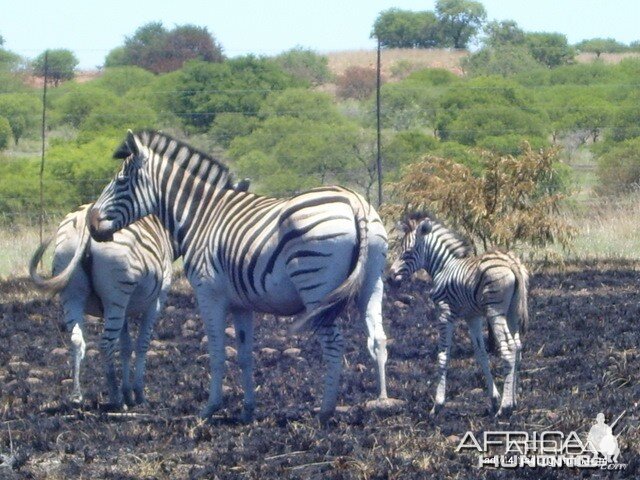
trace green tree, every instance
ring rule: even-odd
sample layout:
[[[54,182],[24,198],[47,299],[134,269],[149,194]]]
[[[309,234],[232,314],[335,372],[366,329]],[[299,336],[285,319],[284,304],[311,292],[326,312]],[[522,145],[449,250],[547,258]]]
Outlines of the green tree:
[[[525,32],[520,28],[518,26],[516,22],[512,20],[507,20],[503,21],[492,21],[487,23],[484,27],[484,32],[486,36],[484,40],[484,44],[486,47],[497,48],[507,45],[524,45],[525,41]]]
[[[239,113],[247,115],[255,115],[259,110],[262,102],[270,92],[282,90],[291,87],[302,86],[306,83],[284,72],[272,61],[268,59],[249,56],[227,60],[223,63],[210,63],[195,61],[190,61],[180,70],[167,75],[162,81],[162,89],[168,93],[157,99],[157,109],[171,112],[183,120],[184,124],[199,131],[206,131],[219,113]]]
[[[598,159],[597,174],[599,182],[595,189],[597,193],[604,195],[618,194],[636,190],[640,182],[640,138],[637,137],[614,145]]]
[[[240,175],[252,177],[259,192],[277,195],[291,194],[310,187],[356,177],[353,172],[366,167],[362,161],[363,152],[362,145],[368,141],[361,136],[360,128],[340,115],[330,96],[316,92],[295,89],[270,93],[259,112],[260,123],[249,135],[235,138],[231,143],[228,153],[237,163]],[[251,171],[252,167],[265,174],[259,178]],[[268,170],[256,165],[261,161],[268,165]],[[364,171],[361,176],[368,175]]]
[[[206,62],[220,62],[224,59],[221,47],[207,28],[190,25],[177,26],[171,30],[167,30],[161,22],[151,22],[138,28],[132,37],[127,37],[124,46],[112,50],[107,56],[105,62],[106,67],[129,65],[135,65],[155,73],[165,73],[180,69],[186,61],[195,59]]]
[[[62,95],[52,101],[54,123],[68,124],[76,128],[80,128],[93,111],[101,107],[114,104],[119,102],[119,97],[113,93],[97,86],[93,82],[86,84],[81,84],[73,85]]]
[[[133,66],[125,66],[123,67],[106,68],[102,75],[91,83],[101,88],[108,90],[117,95],[121,96],[133,89],[140,90],[152,83],[155,77],[152,73],[139,67]]]
[[[536,107],[533,95],[524,88],[513,81],[496,77],[479,77],[454,86],[447,91],[442,98],[436,124],[439,136],[445,140],[452,140],[468,145],[475,145],[482,137],[518,134],[523,138],[544,136],[548,121],[543,111]]]
[[[595,53],[598,59],[602,53],[618,53],[626,51],[629,48],[624,44],[612,38],[592,38],[594,39],[583,40],[575,45],[576,49],[582,52],[590,52]]]
[[[482,26],[487,16],[486,11],[481,3],[471,0],[438,0],[436,3],[436,14],[441,26],[442,34],[444,38],[445,44],[457,49],[465,49],[471,38],[475,36]]]
[[[75,75],[75,69],[79,63],[77,58],[70,50],[64,49],[57,49],[44,52],[37,57],[32,64],[35,76],[45,77],[45,73],[54,86],[58,86],[62,81],[73,79]]]
[[[482,76],[499,75],[503,77],[508,77],[525,72],[530,72],[543,66],[531,55],[531,54],[525,46],[512,43],[507,43],[494,47],[485,47],[462,60],[462,67],[468,72],[470,76]]]
[[[328,82],[332,76],[328,66],[328,58],[309,49],[305,49],[301,47],[297,47],[282,53],[274,58],[274,61],[283,71],[312,85],[320,85]]]
[[[35,131],[38,123],[41,106],[39,100],[33,94],[23,93],[8,94],[0,95],[0,116],[5,117],[9,122],[16,146],[20,139],[31,132]]]
[[[535,32],[525,33],[525,41],[533,57],[539,62],[549,67],[555,67],[569,63],[573,61],[575,53],[573,48],[568,44],[566,35],[558,33]]]
[[[11,126],[8,120],[4,117],[0,116],[0,151],[1,151],[7,148],[11,142],[12,134]]]
[[[388,48],[431,48],[441,46],[442,41],[439,23],[434,13],[429,11],[415,12],[395,8],[391,8],[380,13],[375,21],[371,35],[379,40],[382,46]]]
[[[613,126],[610,137],[612,141],[619,142],[640,137],[640,91],[635,91],[622,103],[618,107],[617,111],[613,117]]]

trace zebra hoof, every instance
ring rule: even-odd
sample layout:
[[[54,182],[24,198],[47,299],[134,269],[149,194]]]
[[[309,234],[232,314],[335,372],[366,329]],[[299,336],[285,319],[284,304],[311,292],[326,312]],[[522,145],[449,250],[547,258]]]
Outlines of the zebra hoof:
[[[124,402],[128,407],[132,407],[136,405],[136,400],[135,402],[134,396],[131,390],[129,389],[123,391],[123,396]]]
[[[502,405],[496,414],[496,418],[506,418],[510,417],[514,409],[514,405]]]
[[[147,403],[143,388],[141,389],[134,388],[134,400],[136,405],[140,405],[145,404]]]
[[[441,412],[444,405],[439,403],[435,403],[429,413],[429,416],[433,418],[434,417],[435,417]]]
[[[80,405],[83,401],[83,396],[81,392],[77,391],[72,393],[69,398],[70,402],[74,405]]]
[[[494,415],[496,415],[499,410],[500,400],[501,400],[500,397],[491,397],[491,413]]]
[[[220,404],[208,404],[199,412],[199,417],[204,420],[210,419],[213,415],[215,413],[219,410],[220,410],[221,406]]]
[[[246,424],[250,423],[253,421],[255,408],[254,406],[250,406],[250,407],[245,406],[242,411],[240,417],[240,422]]]
[[[323,428],[327,427],[331,418],[333,417],[333,410],[329,411],[321,411],[318,416],[320,425]]]

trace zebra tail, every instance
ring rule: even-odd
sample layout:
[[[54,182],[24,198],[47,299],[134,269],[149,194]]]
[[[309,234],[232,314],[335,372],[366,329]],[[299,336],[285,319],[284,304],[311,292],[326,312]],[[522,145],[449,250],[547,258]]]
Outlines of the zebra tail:
[[[316,308],[295,322],[289,329],[289,334],[295,334],[307,330],[315,332],[322,327],[331,325],[349,303],[359,292],[363,284],[366,260],[368,253],[368,221],[362,208],[357,208],[352,204],[357,229],[358,255],[353,269],[345,281],[338,287],[327,295]]]
[[[529,320],[528,301],[528,272],[522,263],[517,259],[515,259],[515,265],[512,267],[517,280],[517,284],[511,304],[509,312],[509,316],[516,316],[519,321],[520,333],[525,334],[527,330]]]
[[[86,225],[82,225],[81,229],[82,233],[74,255],[68,265],[57,275],[50,278],[46,279],[39,275],[37,271],[37,267],[40,262],[45,251],[52,239],[49,239],[40,245],[32,257],[29,266],[29,272],[31,279],[37,288],[53,296],[65,288],[80,262],[89,243],[90,238],[89,231]]]

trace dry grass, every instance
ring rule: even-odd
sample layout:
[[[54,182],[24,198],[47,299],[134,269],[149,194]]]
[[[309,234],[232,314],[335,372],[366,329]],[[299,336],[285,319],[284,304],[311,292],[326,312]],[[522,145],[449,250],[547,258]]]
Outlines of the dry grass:
[[[459,62],[468,55],[468,51],[459,51],[444,49],[384,49],[381,56],[382,75],[389,80],[398,74],[393,73],[401,66],[400,70],[407,70],[411,71],[424,68],[441,68],[449,70],[458,75],[463,73]],[[331,52],[327,54],[329,62],[329,69],[336,75],[341,75],[348,67],[355,66],[376,68],[376,50],[355,50],[348,51]]]
[[[600,60],[607,64],[617,64],[622,60],[628,58],[640,58],[640,53],[634,52],[628,52],[624,53],[604,53],[600,55],[599,60]],[[595,61],[599,57],[594,53],[582,53],[576,56],[576,61],[579,63],[589,63]]]
[[[570,258],[583,259],[640,259],[640,239],[638,218],[640,218],[640,194],[633,194],[626,197],[614,198],[594,198],[567,209],[565,214],[570,222],[577,227],[578,231],[572,250],[566,255]]]
[[[0,279],[5,279],[13,277],[23,277],[28,275],[28,264],[34,252],[40,243],[39,236],[39,227],[35,225],[17,225],[3,225],[0,229]],[[55,231],[56,225],[45,225],[43,232],[45,242]],[[49,252],[44,261],[48,267],[51,262],[51,253]]]

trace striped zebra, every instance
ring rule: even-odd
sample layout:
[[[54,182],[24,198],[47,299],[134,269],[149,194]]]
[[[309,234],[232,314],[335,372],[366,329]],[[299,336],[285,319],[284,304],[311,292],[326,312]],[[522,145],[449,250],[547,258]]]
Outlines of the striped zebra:
[[[85,352],[84,329],[84,314],[105,318],[101,345],[105,360],[106,376],[111,408],[120,408],[123,399],[129,406],[144,402],[144,379],[146,355],[154,323],[165,301],[171,283],[172,263],[177,257],[177,249],[168,233],[155,216],[148,216],[115,234],[111,242],[103,243],[92,241],[85,221],[91,205],[84,205],[64,218],[57,231],[53,263],[53,277],[45,280],[37,272],[37,267],[49,242],[39,247],[30,261],[30,274],[37,287],[53,295],[60,294],[67,331],[71,332],[73,388],[71,400],[78,403],[83,399],[80,381],[80,368]],[[128,318],[139,315],[143,316],[135,348],[136,354],[133,387],[130,381],[130,362],[133,348],[128,326]],[[120,351],[122,374],[122,390],[118,384],[114,358],[118,337],[120,341]]]
[[[304,314],[292,327],[293,332],[312,328],[318,335],[326,365],[324,394],[319,419],[324,423],[330,418],[336,406],[344,340],[335,320],[350,299],[357,297],[357,306],[367,325],[369,353],[376,360],[380,401],[387,400],[385,377],[386,339],[382,324],[381,305],[383,290],[382,274],[387,252],[386,232],[377,213],[360,195],[341,187],[318,188],[290,198],[271,198],[229,189],[229,170],[224,164],[164,134],[155,132],[128,133],[125,141],[113,156],[125,159],[118,175],[103,191],[90,213],[90,232],[97,241],[109,240],[113,233],[150,213],[157,215],[176,241],[184,261],[185,274],[194,289],[207,334],[211,377],[208,403],[200,415],[208,418],[221,407],[224,364],[224,324],[226,313],[230,312],[234,320],[244,394],[242,420],[250,421],[255,405],[253,379],[253,311],[286,316]]]
[[[400,224],[404,233],[401,256],[393,263],[389,273],[389,283],[396,284],[408,278],[418,270],[423,268],[432,276],[433,284],[430,294],[439,311],[439,342],[438,349],[439,379],[434,407],[431,413],[436,414],[445,404],[446,376],[455,318],[464,318],[468,323],[476,358],[485,376],[487,393],[492,403],[493,411],[500,415],[509,415],[516,405],[517,377],[521,354],[521,332],[524,333],[528,319],[527,297],[528,275],[526,268],[512,252],[490,251],[476,256],[467,242],[429,215],[423,214],[412,214]],[[495,337],[499,343],[499,352],[508,369],[504,383],[502,401],[493,380],[482,334],[483,316],[487,319]]]

